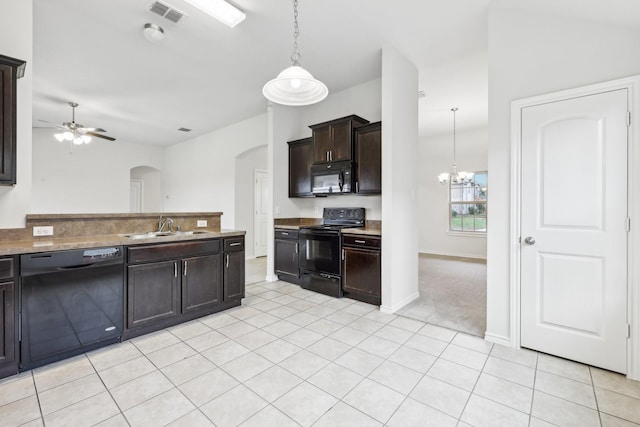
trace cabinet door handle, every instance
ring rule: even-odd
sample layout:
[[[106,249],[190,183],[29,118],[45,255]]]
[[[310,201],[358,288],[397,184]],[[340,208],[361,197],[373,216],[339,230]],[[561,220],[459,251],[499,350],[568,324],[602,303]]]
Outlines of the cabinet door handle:
[[[289,233],[287,232],[281,232],[281,235],[287,235],[288,237]]]
[[[183,275],[186,276],[187,276],[187,261],[184,261],[183,266]]]
[[[359,188],[358,181],[356,181],[355,185],[356,193],[360,192],[359,191]]]
[[[226,254],[226,268],[230,267],[229,266],[229,254]]]
[[[331,151],[330,149],[329,154],[330,159],[328,160],[332,161],[332,149]]]
[[[345,258],[345,249],[342,249],[342,259],[344,262]]]
[[[295,248],[295,252],[297,255],[299,250],[298,245],[300,244],[296,243]]]
[[[174,277],[177,278],[177,262],[174,262]]]
[[[366,244],[366,240],[355,240],[355,243],[364,244]]]
[[[327,151],[326,154],[326,160],[329,161],[329,151]]]
[[[230,246],[238,246],[242,243],[238,242],[234,242],[236,243],[231,243]]]

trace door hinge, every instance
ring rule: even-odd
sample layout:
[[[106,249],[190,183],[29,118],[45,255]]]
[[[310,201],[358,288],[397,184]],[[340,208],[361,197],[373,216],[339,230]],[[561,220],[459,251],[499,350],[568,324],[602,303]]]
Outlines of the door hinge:
[[[627,338],[631,338],[631,325],[629,324],[627,324]]]
[[[631,113],[629,110],[627,113],[627,119],[626,117],[627,122],[627,126],[631,126]]]
[[[629,232],[631,231],[631,218],[629,217],[627,217],[626,222],[626,231]]]

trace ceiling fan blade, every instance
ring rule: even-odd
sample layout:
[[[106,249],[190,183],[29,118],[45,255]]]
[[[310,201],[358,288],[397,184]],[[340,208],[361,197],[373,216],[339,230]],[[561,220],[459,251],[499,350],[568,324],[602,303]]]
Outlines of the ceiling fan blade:
[[[82,127],[78,127],[78,130],[86,133],[87,132],[107,132],[107,131],[101,128],[96,128]]]
[[[92,131],[88,131],[84,133],[87,135],[89,135],[95,137],[102,138],[111,141],[115,141],[115,138],[104,135],[99,134]]]
[[[38,119],[38,121],[51,124],[54,124],[58,126],[61,126],[60,123],[47,121],[46,120]]]

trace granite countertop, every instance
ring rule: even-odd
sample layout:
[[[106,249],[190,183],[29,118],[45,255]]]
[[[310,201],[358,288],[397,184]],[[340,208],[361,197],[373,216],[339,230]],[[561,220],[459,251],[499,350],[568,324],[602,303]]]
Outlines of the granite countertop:
[[[364,235],[377,236],[381,237],[381,227],[372,227],[366,226],[368,227],[348,228],[341,229],[341,234],[351,234]]]
[[[286,224],[282,225],[282,224],[280,225],[275,225],[274,228],[279,229],[298,230],[300,230],[298,229],[304,225],[297,224],[297,225]]]
[[[285,218],[283,219],[276,219],[274,222],[274,228],[279,229],[299,230],[299,228],[305,226],[321,224],[323,220],[312,218]],[[341,232],[347,234],[353,234],[377,236],[381,236],[381,222],[376,220],[372,221],[366,221],[366,227],[358,227],[342,229]]]
[[[244,236],[247,232],[238,230],[223,230],[218,231],[206,230],[199,230],[204,232],[196,234],[174,234],[166,236],[133,239],[122,234],[55,238],[47,237],[42,237],[25,240],[4,241],[0,242],[0,255],[14,255],[50,251],[87,248],[91,248],[104,246],[123,245],[128,246],[142,244],[163,243],[207,239],[223,237]]]

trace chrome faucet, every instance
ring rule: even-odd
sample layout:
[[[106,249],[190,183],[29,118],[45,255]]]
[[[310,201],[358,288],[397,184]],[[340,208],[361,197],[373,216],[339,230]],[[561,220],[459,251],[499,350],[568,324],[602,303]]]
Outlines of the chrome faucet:
[[[163,216],[161,215],[158,222],[158,232],[163,232],[165,227],[168,227],[168,230],[170,233],[174,231],[172,231],[172,227],[174,222],[173,219],[168,217],[163,219]]]

